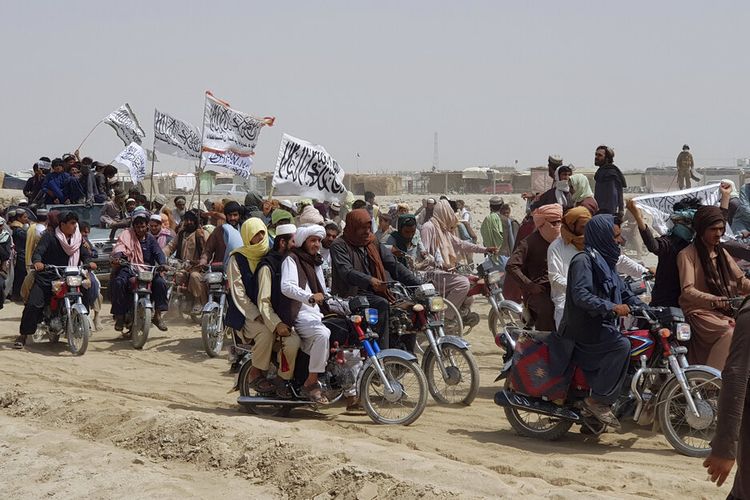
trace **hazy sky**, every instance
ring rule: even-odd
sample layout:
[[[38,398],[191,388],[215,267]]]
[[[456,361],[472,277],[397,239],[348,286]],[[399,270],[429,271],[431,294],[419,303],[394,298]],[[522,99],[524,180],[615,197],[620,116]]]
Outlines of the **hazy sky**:
[[[209,89],[237,109],[260,116],[277,116],[276,126],[263,130],[257,149],[256,170],[273,170],[281,136],[285,132],[325,146],[346,170],[354,170],[354,154],[359,151],[358,170],[427,169],[432,165],[434,131],[439,133],[440,169],[459,169],[476,165],[511,165],[516,159],[523,168],[544,163],[548,154],[556,152],[579,167],[591,167],[595,145],[606,143],[616,148],[616,163],[624,168],[643,168],[663,163],[671,164],[685,141],[691,146],[698,165],[734,165],[736,158],[749,156],[750,2],[660,1],[601,2],[597,1],[472,2],[424,1],[234,2],[212,1],[1,1],[0,46],[4,68],[0,86],[0,135],[5,152],[2,168],[9,171],[29,168],[40,155],[58,156],[75,148],[95,122],[128,101],[148,134],[144,143],[151,148],[154,107],[201,127],[204,91]],[[110,162],[123,146],[110,127],[101,125],[81,152]],[[190,164],[162,155],[158,170],[187,169]]]

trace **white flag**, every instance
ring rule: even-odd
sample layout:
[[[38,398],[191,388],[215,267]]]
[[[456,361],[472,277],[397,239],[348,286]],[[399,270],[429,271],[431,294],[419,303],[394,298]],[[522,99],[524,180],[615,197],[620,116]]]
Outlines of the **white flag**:
[[[272,126],[274,121],[273,117],[257,118],[233,109],[227,103],[215,98],[212,94],[206,92],[206,99],[204,115],[204,133],[202,145],[202,156],[207,165],[225,167],[237,174],[246,177],[250,176],[251,158],[254,153],[262,127],[266,125]]]
[[[141,144],[143,138],[145,138],[145,134],[140,125],[136,117],[127,102],[102,120],[112,127],[120,139],[127,145],[133,142]]]
[[[134,184],[136,184],[143,180],[146,176],[147,155],[145,150],[139,145],[134,142],[128,145],[115,159],[114,162],[125,166],[129,169],[131,178]]]
[[[321,146],[284,134],[281,142],[272,184],[276,193],[280,195],[297,195],[332,201],[342,201],[347,193],[343,183],[345,173],[334,158]]]
[[[664,235],[669,231],[670,226],[668,222],[673,211],[673,205],[677,202],[688,197],[700,199],[702,205],[718,205],[720,200],[719,183],[672,192],[647,195],[635,197],[634,200],[639,209],[649,214],[652,218],[652,226],[659,234]]]
[[[167,114],[155,109],[154,118],[154,140],[155,150],[165,154],[185,159],[196,159],[200,158],[201,143],[201,137],[200,133],[196,127],[190,124],[175,118]]]

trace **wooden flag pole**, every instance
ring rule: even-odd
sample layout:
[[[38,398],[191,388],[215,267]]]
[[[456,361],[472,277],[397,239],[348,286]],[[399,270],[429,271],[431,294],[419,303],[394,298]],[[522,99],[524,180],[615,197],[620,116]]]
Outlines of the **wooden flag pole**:
[[[155,136],[154,138],[152,147],[151,174],[149,201],[153,204],[154,180],[154,175],[155,159],[156,155],[155,150]]]
[[[204,168],[203,163],[203,154],[202,156],[203,143],[205,139],[205,135],[206,105],[207,96],[210,92],[207,91],[204,95],[204,113],[201,130],[201,148],[198,165],[196,169],[197,177],[196,183],[197,183],[196,189],[193,190],[188,208],[190,209],[197,190],[198,194],[198,205],[199,226],[200,224],[200,192],[201,188],[200,183],[201,176]]]
[[[98,126],[100,124],[104,121],[103,120],[99,120],[84,138],[76,149],[76,151],[79,151],[80,149],[93,132]]]

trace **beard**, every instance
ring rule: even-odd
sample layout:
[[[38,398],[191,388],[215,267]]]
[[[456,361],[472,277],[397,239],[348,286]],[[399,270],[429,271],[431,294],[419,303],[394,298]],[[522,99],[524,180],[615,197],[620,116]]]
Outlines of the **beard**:
[[[599,167],[605,165],[606,163],[606,159],[600,159],[602,160],[596,159],[595,158],[594,164]]]

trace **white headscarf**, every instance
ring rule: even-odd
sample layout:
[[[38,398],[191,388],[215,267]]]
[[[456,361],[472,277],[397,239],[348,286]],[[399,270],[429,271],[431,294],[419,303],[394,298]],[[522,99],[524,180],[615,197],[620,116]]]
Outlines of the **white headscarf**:
[[[317,224],[308,224],[297,227],[296,231],[294,235],[294,244],[296,248],[301,248],[307,239],[312,236],[317,236],[321,238],[321,239],[325,238],[326,234],[324,227]]]

